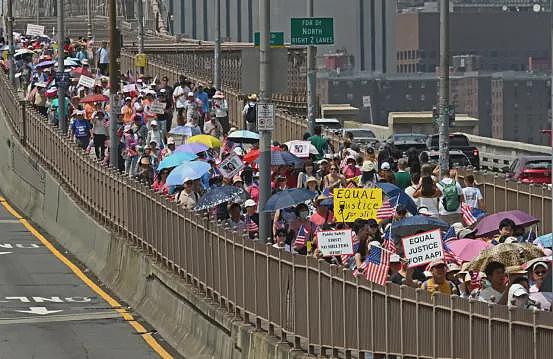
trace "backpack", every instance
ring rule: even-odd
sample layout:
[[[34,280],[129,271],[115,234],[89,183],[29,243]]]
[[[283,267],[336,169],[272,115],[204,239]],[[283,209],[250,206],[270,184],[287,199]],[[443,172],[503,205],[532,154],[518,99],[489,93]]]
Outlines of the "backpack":
[[[460,204],[460,197],[457,191],[457,184],[453,180],[451,184],[447,184],[439,182],[443,189],[443,195],[442,204],[444,209],[448,212],[455,211],[459,208]]]
[[[255,123],[257,119],[256,118],[256,105],[249,105],[245,116],[246,121],[250,123]]]

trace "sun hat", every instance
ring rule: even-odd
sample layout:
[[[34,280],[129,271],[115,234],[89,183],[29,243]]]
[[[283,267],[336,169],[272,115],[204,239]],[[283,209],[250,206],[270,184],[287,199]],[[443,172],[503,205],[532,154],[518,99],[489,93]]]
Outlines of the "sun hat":
[[[248,208],[246,207],[255,207],[257,205],[255,201],[251,199],[249,199],[245,201],[244,206],[244,207]]]
[[[446,262],[442,259],[436,259],[434,260],[428,264],[427,270],[429,270],[429,271],[433,268],[440,265],[444,265],[447,266]]]
[[[390,163],[388,162],[383,162],[381,165],[381,170],[390,170],[391,166],[390,168]]]

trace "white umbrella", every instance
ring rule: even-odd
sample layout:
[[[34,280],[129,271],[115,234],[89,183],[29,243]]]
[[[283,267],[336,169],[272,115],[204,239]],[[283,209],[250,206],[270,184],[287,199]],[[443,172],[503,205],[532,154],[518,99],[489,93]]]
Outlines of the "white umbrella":
[[[315,146],[308,141],[304,141],[294,140],[293,141],[289,141],[285,143],[284,143],[288,148],[289,151],[299,157],[308,157],[310,153],[311,154],[316,155],[320,154],[319,153]],[[309,146],[309,154],[308,154],[305,152],[293,150],[295,146],[301,146],[303,147],[307,142]]]

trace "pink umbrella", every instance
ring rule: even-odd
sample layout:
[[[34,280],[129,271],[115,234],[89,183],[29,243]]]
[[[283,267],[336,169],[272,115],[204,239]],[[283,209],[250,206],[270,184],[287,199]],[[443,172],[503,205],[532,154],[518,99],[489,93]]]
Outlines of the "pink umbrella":
[[[460,239],[458,240],[451,240],[446,242],[448,246],[452,252],[464,261],[471,261],[479,255],[481,251],[488,248],[493,247],[493,245],[486,242],[482,240],[476,239]]]

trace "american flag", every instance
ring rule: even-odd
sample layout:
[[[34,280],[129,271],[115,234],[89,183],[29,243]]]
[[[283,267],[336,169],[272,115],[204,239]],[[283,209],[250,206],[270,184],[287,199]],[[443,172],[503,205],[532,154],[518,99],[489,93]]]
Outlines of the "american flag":
[[[392,241],[388,239],[384,241],[382,248],[373,246],[370,248],[368,256],[368,262],[365,274],[366,274],[366,279],[373,282],[381,285],[385,284],[387,279],[391,255],[390,248],[392,248],[393,243],[390,242]]]
[[[358,250],[359,244],[359,242],[356,234],[354,233],[356,232],[352,232],[352,245],[354,253]],[[343,254],[342,253],[341,258],[342,265],[346,266],[351,257],[353,257],[353,254]]]
[[[355,269],[353,272],[353,276],[355,276],[355,277],[365,272],[366,269],[369,263],[369,258],[368,256],[364,262],[363,262],[359,268],[355,268]]]
[[[463,260],[459,257],[449,248],[448,241],[456,238],[455,229],[452,225],[443,235],[443,245],[444,261],[448,263],[449,263],[453,262],[458,264],[462,264]]]
[[[470,272],[471,280],[471,286],[473,289],[482,287],[481,286],[481,284],[480,273],[477,271],[472,271]]]
[[[248,232],[251,233],[258,232],[258,226],[253,219],[249,218],[247,218],[246,221],[246,227]]]
[[[446,241],[451,239],[456,238],[455,228],[452,226],[450,226],[448,230],[443,234],[443,241]]]
[[[463,220],[469,226],[477,222],[478,219],[485,215],[484,211],[480,209],[472,207],[466,203],[464,202],[463,201],[461,208],[462,212]]]
[[[305,227],[304,225],[301,225],[297,233],[294,245],[295,248],[301,248],[305,246],[309,232]]]
[[[393,208],[389,200],[385,200],[387,201],[384,201],[381,207],[377,209],[376,215],[377,219],[388,219],[394,217],[395,213],[396,213],[395,208],[394,206]]]

